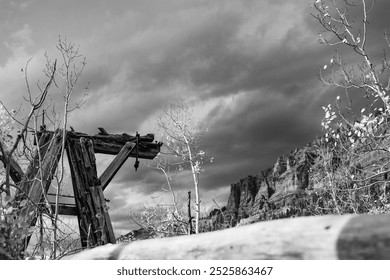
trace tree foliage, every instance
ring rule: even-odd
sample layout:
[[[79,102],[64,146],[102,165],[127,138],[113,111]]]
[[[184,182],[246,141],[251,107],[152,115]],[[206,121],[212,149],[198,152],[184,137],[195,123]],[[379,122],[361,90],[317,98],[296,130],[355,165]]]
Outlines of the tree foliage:
[[[334,56],[322,68],[319,75],[324,84],[342,89],[345,93],[345,97],[337,96],[335,105],[329,104],[323,107],[325,115],[321,124],[326,136],[319,143],[318,150],[317,167],[323,173],[322,179],[331,206],[322,204],[322,208],[331,209],[328,213],[354,213],[381,212],[390,210],[388,178],[390,167],[390,155],[389,151],[390,133],[388,129],[390,113],[389,93],[390,85],[390,63],[385,53],[381,56],[379,52],[371,47],[368,39],[370,15],[375,12],[374,1],[359,0],[355,1],[316,0],[314,3],[315,17],[323,28],[319,38],[320,43],[337,48]],[[366,101],[352,105],[351,91],[355,94],[360,94],[360,100]],[[390,46],[387,34],[383,40]]]

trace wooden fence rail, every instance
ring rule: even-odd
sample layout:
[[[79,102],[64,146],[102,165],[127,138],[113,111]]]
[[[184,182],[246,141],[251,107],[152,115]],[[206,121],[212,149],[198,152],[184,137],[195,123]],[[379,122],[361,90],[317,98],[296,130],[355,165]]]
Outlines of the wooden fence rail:
[[[390,214],[384,215],[349,215],[335,216],[303,217],[291,219],[283,219],[252,224],[224,230],[195,235],[138,241],[126,244],[105,245],[63,257],[62,259],[74,260],[89,259],[99,260],[164,259],[296,259],[390,259]]]

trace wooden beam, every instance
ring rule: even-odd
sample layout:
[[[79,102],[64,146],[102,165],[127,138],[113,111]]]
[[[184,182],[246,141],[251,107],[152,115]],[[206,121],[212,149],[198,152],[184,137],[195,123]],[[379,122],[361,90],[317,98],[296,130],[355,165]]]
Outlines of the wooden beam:
[[[48,133],[41,133],[39,139],[39,149],[36,150],[33,159],[30,163],[28,167],[26,172],[19,183],[19,187],[16,191],[15,197],[16,201],[20,201],[25,198],[29,193],[32,186],[32,183],[38,173],[39,169],[39,165],[40,159],[44,159],[47,151],[48,151],[51,142],[55,133],[52,132]]]
[[[107,186],[111,181],[121,167],[125,162],[136,145],[135,143],[131,142],[127,142],[120,151],[114,159],[102,174],[99,179],[101,183],[102,188],[103,192]]]
[[[386,260],[390,259],[390,214],[383,215],[364,215],[360,216],[354,215],[303,217],[291,219],[282,219],[252,224],[224,230],[186,236],[138,241],[127,244],[107,245],[64,257],[63,259],[78,260],[82,259],[119,260],[142,260],[151,259],[155,260],[176,259],[246,259],[268,260],[272,259],[281,260],[304,259],[308,260],[317,259],[357,259]]]
[[[94,148],[95,153],[109,154],[114,155],[118,154],[124,145],[128,142],[136,142],[136,136],[132,136],[125,133],[123,134],[112,134],[104,135],[100,134],[94,135],[89,135],[82,133],[69,131],[66,136],[70,139],[80,139],[81,137],[92,140]],[[154,134],[148,134],[140,137],[139,142],[138,157],[142,159],[153,159],[160,151],[161,143],[154,142]],[[137,155],[134,149],[129,155],[129,157],[136,157]]]
[[[105,201],[102,187],[99,185],[97,185],[95,189],[96,189],[97,193],[97,196],[100,200],[100,204],[102,207],[102,212],[104,216],[104,222],[103,222],[105,229],[106,233],[107,243],[115,244],[116,243],[116,239],[115,236],[110,217],[108,211],[108,206],[106,205],[106,201]]]
[[[90,159],[94,154],[88,153],[89,148],[85,145],[92,145],[92,142],[84,138],[70,140],[72,139],[67,138],[67,152],[71,174],[75,200],[78,214],[78,218],[80,233],[82,247],[95,246],[99,244],[100,238],[97,234],[99,225],[97,219],[94,205],[90,193],[90,186],[94,186],[96,183],[97,175],[95,175],[94,158]]]
[[[28,193],[27,205],[21,209],[21,216],[27,217],[26,222],[33,226],[36,221],[36,214],[39,209],[37,208],[41,203],[43,194],[47,192],[50,186],[53,175],[57,168],[61,154],[62,134],[62,130],[57,130],[52,136],[48,142],[46,147],[42,147],[43,157],[39,169],[34,161],[31,165],[30,172],[27,172],[27,177],[34,176],[31,180],[29,178],[23,179],[20,185],[20,190],[23,190],[24,194],[17,198],[19,202],[22,200],[26,193]]]
[[[136,136],[129,135],[125,133],[121,134],[103,134],[89,135],[84,133],[71,131],[67,131],[67,137],[69,137],[73,139],[79,139],[82,137],[88,139],[95,140],[99,140],[104,142],[121,144],[123,145],[127,142],[131,142],[136,140]],[[146,134],[148,135],[140,136],[140,142],[147,142],[152,143],[154,140],[154,134]]]
[[[83,138],[77,139],[67,139],[67,151],[71,173],[75,200],[77,209],[82,247],[95,246],[110,243],[115,243],[115,238],[112,238],[113,232],[111,222],[109,218],[107,206],[105,202],[99,181],[97,177],[96,165],[96,161],[93,149],[93,144],[92,139]]]
[[[10,176],[11,178],[14,182],[16,184],[20,183],[24,175],[24,173],[18,163],[11,157],[9,160],[10,160]],[[4,168],[6,168],[6,159],[4,158],[8,157],[8,151],[5,151],[5,155],[0,154],[0,161],[2,161],[4,165]]]
[[[160,151],[161,144],[149,143],[145,143],[139,146],[138,158],[142,159],[154,159]],[[98,153],[114,155],[118,154],[123,146],[122,144],[114,144],[103,142],[96,140],[95,142],[94,140],[95,146],[95,152]],[[131,157],[135,158],[137,155],[135,151],[133,150],[129,155],[129,157]]]
[[[84,207],[85,202],[82,200],[84,188],[80,189],[79,190],[78,186],[83,184],[78,173],[82,173],[81,169],[83,164],[80,159],[80,153],[79,149],[75,150],[76,140],[71,140],[67,138],[66,152],[67,152],[68,161],[71,173],[72,185],[74,193],[75,203],[77,211],[76,211],[78,219],[79,231],[82,247],[86,247],[89,241],[88,230],[89,224],[91,223],[88,214],[88,209]]]

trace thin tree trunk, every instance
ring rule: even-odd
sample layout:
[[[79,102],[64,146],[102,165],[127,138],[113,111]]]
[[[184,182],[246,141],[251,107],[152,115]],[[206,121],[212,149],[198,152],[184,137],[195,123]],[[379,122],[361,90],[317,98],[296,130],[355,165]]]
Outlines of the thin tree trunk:
[[[169,190],[171,194],[174,207],[175,214],[177,214],[179,213],[177,205],[177,201],[176,196],[173,189],[171,185],[171,181],[168,174],[167,173],[164,168],[160,167],[162,168],[158,168],[164,173],[168,187]]]
[[[189,219],[188,224],[189,226],[188,235],[191,235],[193,231],[192,224],[192,220],[193,218],[191,212],[191,191],[189,191],[188,194],[188,215]]]
[[[193,160],[193,156],[192,154],[191,147],[188,140],[184,134],[183,137],[187,146],[189,158],[190,161],[192,174],[194,183],[195,195],[195,233],[198,234],[199,232],[200,208],[199,191],[199,190],[197,173],[195,168],[195,164]]]
[[[200,208],[199,191],[198,180],[196,172],[194,167],[192,165],[192,173],[194,182],[195,196],[195,223],[196,221],[195,228],[195,233],[198,234],[199,232],[199,228],[200,212]]]

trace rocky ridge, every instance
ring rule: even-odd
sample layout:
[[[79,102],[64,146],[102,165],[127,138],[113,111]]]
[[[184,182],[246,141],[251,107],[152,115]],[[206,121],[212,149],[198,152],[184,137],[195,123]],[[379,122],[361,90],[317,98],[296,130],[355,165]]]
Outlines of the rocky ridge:
[[[298,148],[285,155],[278,157],[275,163],[272,167],[262,171],[255,175],[248,176],[231,185],[231,189],[227,204],[224,208],[222,212],[216,210],[209,214],[213,222],[215,229],[250,223],[257,221],[295,216],[310,215],[306,206],[316,197],[306,195],[324,187],[321,178],[324,176],[315,167],[316,161],[318,157],[318,145],[320,140],[316,140],[301,148]]]
[[[296,216],[326,214],[330,213],[319,209],[331,209],[327,206],[332,204],[329,191],[327,191],[324,182],[327,175],[324,171],[324,138],[319,138],[304,146],[293,150],[288,154],[278,157],[273,166],[254,175],[248,176],[231,185],[231,190],[226,207],[220,210],[216,209],[209,214],[215,230],[217,229],[266,220]],[[340,159],[337,154],[331,153],[326,160],[328,164],[327,168],[331,168],[332,176],[340,176],[342,168],[349,169],[348,174],[369,172],[373,171],[376,165],[384,167],[389,170],[388,152],[371,151],[364,154],[356,160],[347,158]],[[390,201],[383,197],[390,192],[390,188],[383,189],[383,185],[376,184],[376,182],[382,183],[389,180],[390,172],[382,172],[383,174],[372,179],[365,181],[369,187],[367,191],[373,201]],[[388,146],[390,141],[385,138],[382,143]],[[356,205],[362,204],[357,197]],[[383,207],[383,203],[377,207]],[[386,204],[386,210],[390,206]]]

